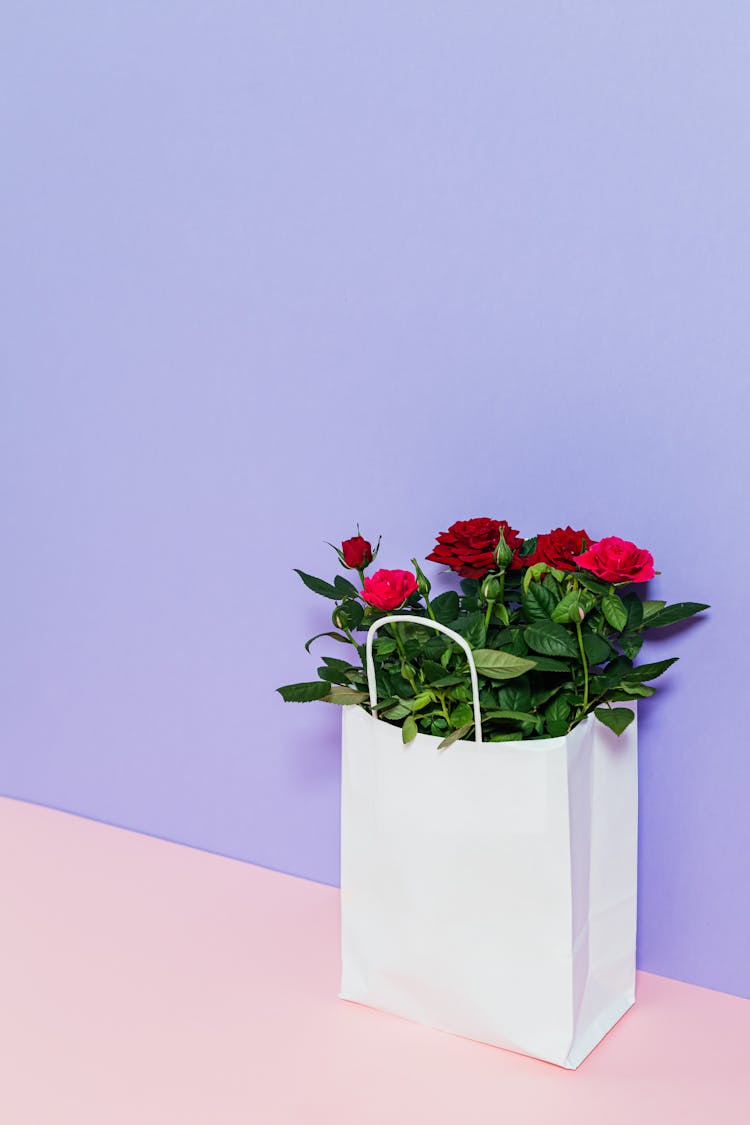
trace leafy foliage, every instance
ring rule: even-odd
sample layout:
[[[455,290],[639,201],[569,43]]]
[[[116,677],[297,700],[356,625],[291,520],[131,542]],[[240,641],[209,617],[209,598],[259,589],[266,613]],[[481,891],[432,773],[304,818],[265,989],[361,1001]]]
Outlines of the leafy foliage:
[[[384,624],[373,644],[379,718],[400,727],[405,745],[422,733],[438,738],[441,749],[472,736],[474,725],[470,670],[465,650],[454,639],[424,626],[428,618],[455,631],[469,646],[478,677],[483,737],[488,743],[559,737],[592,714],[618,736],[633,720],[632,702],[655,694],[651,683],[675,663],[675,657],[636,665],[647,631],[680,623],[710,607],[702,603],[642,599],[637,591],[644,583],[609,582],[580,567],[562,570],[537,559],[535,537],[524,541],[511,568],[499,565],[484,578],[461,578],[458,588],[430,598],[431,583],[415,564],[417,588],[396,611],[410,620]],[[339,656],[323,656],[314,681],[287,685],[277,690],[286,702],[323,701],[337,705],[358,705],[370,710],[363,638],[372,625],[394,613],[370,605],[353,582],[339,573],[331,582],[297,570],[303,585],[331,603],[333,627],[309,639],[304,648],[324,638],[337,642]],[[334,548],[346,570],[342,551]]]

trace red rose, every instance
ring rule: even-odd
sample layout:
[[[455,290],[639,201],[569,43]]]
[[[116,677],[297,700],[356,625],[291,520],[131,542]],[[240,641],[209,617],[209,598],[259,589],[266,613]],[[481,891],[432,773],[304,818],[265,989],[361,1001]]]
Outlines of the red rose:
[[[637,547],[634,543],[612,536],[591,545],[585,553],[576,556],[574,560],[579,567],[610,583],[647,581],[655,576],[654,561],[649,551]]]
[[[558,528],[537,537],[537,544],[533,553],[524,557],[522,561],[524,565],[529,566],[542,562],[556,569],[567,571],[576,570],[575,557],[586,551],[591,542],[591,537],[583,530],[575,531],[568,525],[566,528]]]
[[[380,569],[371,576],[364,579],[364,588],[361,592],[363,599],[373,607],[382,610],[392,610],[401,607],[406,601],[417,589],[417,579],[411,572],[400,570],[392,570]]]
[[[465,521],[457,521],[445,532],[438,535],[436,546],[427,559],[445,565],[463,577],[470,578],[480,578],[495,569],[494,552],[499,540],[502,528],[506,544],[514,551],[509,569],[518,569],[522,565],[517,553],[523,542],[515,529],[510,528],[507,522],[484,518],[475,518]]]
[[[373,558],[372,545],[360,535],[358,535],[342,542],[341,546],[344,564],[349,568],[360,570],[369,565]]]

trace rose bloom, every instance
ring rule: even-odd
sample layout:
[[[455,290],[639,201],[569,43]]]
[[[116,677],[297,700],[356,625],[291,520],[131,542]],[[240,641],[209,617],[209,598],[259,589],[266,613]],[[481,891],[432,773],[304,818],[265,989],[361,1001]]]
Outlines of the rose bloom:
[[[345,565],[349,568],[354,569],[362,569],[369,565],[372,560],[372,545],[360,535],[358,535],[342,542],[341,547]]]
[[[585,530],[576,531],[569,526],[565,528],[558,528],[537,537],[537,544],[533,553],[524,557],[522,561],[524,565],[529,566],[543,562],[556,569],[567,571],[572,571],[576,569],[575,557],[586,551],[591,543],[591,538]]]
[[[616,536],[604,538],[590,546],[586,552],[575,557],[574,561],[581,568],[589,571],[606,582],[615,583],[638,582],[647,581],[655,576],[654,561],[650,552]]]
[[[363,599],[374,608],[387,611],[400,608],[417,589],[417,580],[413,573],[402,570],[390,570],[382,569],[377,571],[372,576],[364,578],[364,588],[361,592]]]
[[[447,566],[461,576],[467,578],[481,578],[495,568],[494,553],[502,529],[506,543],[514,553],[509,569],[518,569],[523,565],[517,553],[523,543],[516,530],[511,528],[505,520],[499,521],[487,518],[475,518],[464,521],[457,521],[445,532],[438,535],[435,548],[427,559]]]

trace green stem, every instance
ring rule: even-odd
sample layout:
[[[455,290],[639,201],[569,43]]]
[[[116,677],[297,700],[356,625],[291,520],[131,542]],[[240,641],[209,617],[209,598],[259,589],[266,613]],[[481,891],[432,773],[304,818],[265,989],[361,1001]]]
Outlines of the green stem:
[[[583,643],[583,639],[580,620],[576,620],[575,624],[581,658],[582,662],[584,678],[584,692],[583,699],[582,714],[585,714],[588,708],[589,674],[588,667],[588,662]]]
[[[490,622],[494,608],[495,602],[493,601],[488,601],[484,624],[485,626],[485,631],[489,626]]]
[[[405,649],[398,625],[392,623],[389,627],[394,636],[401,659],[402,663],[402,675],[404,672],[404,666],[408,663]],[[415,696],[420,692],[412,674],[406,674],[405,677],[412,686]]]
[[[452,725],[447,708],[444,695],[439,692],[435,692],[438,696],[443,714],[448,724],[449,730],[452,726]]]
[[[424,600],[429,616],[433,621],[437,620],[435,616],[430,602],[427,594],[423,595]]]

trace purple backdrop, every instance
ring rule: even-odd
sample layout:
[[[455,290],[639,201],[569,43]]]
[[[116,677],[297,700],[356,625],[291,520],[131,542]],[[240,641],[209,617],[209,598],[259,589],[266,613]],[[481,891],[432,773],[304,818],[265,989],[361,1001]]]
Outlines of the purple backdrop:
[[[2,556],[1,791],[331,883],[337,881],[338,713],[322,705],[284,706],[272,688],[315,672],[301,642],[327,623],[325,606],[300,586],[291,566],[330,576],[335,559],[322,540],[384,532],[383,565],[408,565],[452,519],[484,514],[508,519],[527,533],[567,520],[596,534],[619,533],[651,548],[662,572],[652,596],[712,601],[712,618],[651,646],[652,656],[683,654],[660,698],[642,708],[640,964],[647,970],[750,996],[748,755],[742,610],[748,531],[746,516],[748,381],[750,8],[734,3],[317,3],[13,3],[5,4],[2,42],[3,262]]]

